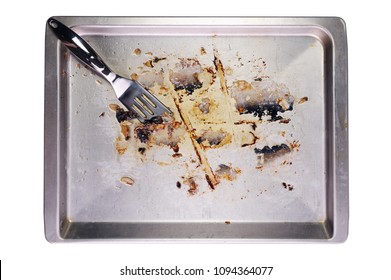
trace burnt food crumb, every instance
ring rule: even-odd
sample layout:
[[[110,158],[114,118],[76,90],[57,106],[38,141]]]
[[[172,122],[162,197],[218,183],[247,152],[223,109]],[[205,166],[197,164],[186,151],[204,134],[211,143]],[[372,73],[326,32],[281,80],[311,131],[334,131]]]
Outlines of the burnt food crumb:
[[[261,121],[263,116],[269,116],[271,117],[271,121],[276,121],[282,119],[282,117],[277,115],[279,112],[284,113],[282,112],[288,111],[292,111],[293,109],[293,104],[290,104],[289,109],[288,107],[285,111],[282,106],[276,103],[262,103],[264,104],[249,105],[243,108],[244,109],[242,113],[251,113],[255,116],[259,118]]]
[[[289,152],[290,150],[290,149],[286,144],[282,144],[280,145],[276,145],[271,147],[271,148],[268,146],[263,147],[262,149],[256,148],[254,148],[254,152],[257,154],[262,154],[269,155],[277,153],[281,151],[285,151]]]
[[[131,111],[125,111],[124,109],[120,108],[116,111],[116,117],[118,122],[120,123],[127,120],[131,120],[136,118],[138,117],[136,113]]]
[[[187,84],[179,84],[175,85],[175,89],[176,91],[184,89],[188,94],[191,94],[195,91],[194,90],[201,88],[203,84],[199,81],[197,80],[196,82]]]
[[[136,135],[137,133],[137,138],[143,143],[147,143],[149,139],[151,132],[148,128],[144,127],[138,127],[135,129]]]

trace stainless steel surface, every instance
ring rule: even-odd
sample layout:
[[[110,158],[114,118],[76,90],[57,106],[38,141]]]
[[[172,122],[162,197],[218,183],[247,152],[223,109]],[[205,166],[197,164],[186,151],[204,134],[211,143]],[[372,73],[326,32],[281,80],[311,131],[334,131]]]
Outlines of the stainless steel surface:
[[[127,109],[134,112],[142,122],[158,117],[165,113],[170,114],[170,110],[161,103],[155,96],[145,89],[136,81],[122,77],[112,72],[110,69],[88,43],[87,43],[77,34],[65,25],[53,18],[49,18],[48,24],[56,35],[69,49],[77,57],[84,63],[93,69],[108,81],[113,87],[118,98]]]
[[[109,84],[101,81],[92,73],[79,65],[48,29],[46,33],[45,98],[45,235],[49,242],[90,241],[143,241],[264,242],[343,242],[348,236],[348,144],[347,93],[347,49],[345,23],[339,18],[139,18],[117,17],[58,17],[59,20],[77,32],[112,65],[114,71],[124,76],[137,75],[141,84],[148,83],[150,75],[158,75],[159,85],[154,93],[166,91],[158,96],[173,112],[175,118],[192,124],[182,133],[179,153],[173,153],[171,147],[154,143],[141,143],[133,133],[138,124],[130,123],[130,137],[126,140],[114,113],[107,107],[118,99]],[[276,87],[286,93],[276,99],[281,105],[276,118],[258,120],[251,114],[234,114],[226,108],[238,101],[234,86],[250,84],[268,92]],[[232,130],[232,138],[224,146],[198,147],[206,144],[200,137],[193,141],[191,127],[197,130],[208,122],[199,120],[185,105],[215,94],[228,95],[214,109],[217,113],[209,126],[217,129]],[[172,79],[178,59],[191,58],[205,69],[202,75],[213,73],[209,87],[190,94],[175,90]],[[205,179],[206,163],[218,181],[213,190]],[[155,57],[164,59],[151,68],[144,65]],[[254,143],[243,143],[243,136],[254,134]],[[227,166],[239,171],[230,174],[220,173]],[[197,181],[197,189],[193,193],[191,180]],[[292,102],[293,109],[286,107],[283,102]],[[232,119],[236,125],[225,126]],[[268,160],[281,151],[281,156]],[[244,101],[251,100],[250,94]]]

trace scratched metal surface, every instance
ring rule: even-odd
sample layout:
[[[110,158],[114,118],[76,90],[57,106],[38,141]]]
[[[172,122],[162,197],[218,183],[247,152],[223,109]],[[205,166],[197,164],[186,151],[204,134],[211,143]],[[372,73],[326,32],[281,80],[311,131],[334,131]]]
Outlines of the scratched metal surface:
[[[48,31],[46,41],[46,124],[45,165],[56,165],[55,174],[45,172],[45,222],[47,239],[52,242],[82,240],[169,240],[302,241],[344,241],[347,233],[347,176],[346,59],[343,23],[336,18],[312,19],[235,19],[228,28],[224,19],[183,19],[170,27],[170,19],[113,18],[60,18],[87,40],[115,72],[127,77],[136,72],[139,77],[154,70],[161,72],[162,84],[169,84],[170,73],[180,57],[198,60],[202,67],[218,70],[214,62],[217,54],[225,71],[222,77],[218,75],[208,89],[212,94],[221,94],[221,79],[227,86],[229,96],[237,80],[252,82],[258,77],[284,85],[294,99],[293,109],[278,113],[284,121],[256,120],[255,143],[243,145],[241,136],[244,130],[232,124],[232,142],[221,147],[203,151],[212,170],[216,171],[221,163],[241,170],[228,180],[221,178],[213,191],[208,185],[188,133],[184,133],[180,145],[181,158],[172,158],[173,151],[168,146],[150,145],[145,154],[140,155],[135,136],[124,142],[127,150],[121,155],[115,147],[122,130],[113,112],[109,108],[108,104],[119,104],[109,84],[86,68],[59,44]],[[254,150],[283,144],[290,146],[290,152],[262,162]],[[220,120],[210,124],[235,122],[228,112],[217,115]],[[197,191],[191,194],[186,179],[190,176],[196,181]],[[143,64],[153,57],[166,58],[150,68]],[[161,99],[174,109],[173,96],[169,93]],[[124,176],[132,178],[134,182],[130,187],[119,180]],[[246,115],[236,114],[235,120],[248,120]],[[344,61],[335,60],[336,55],[343,55]],[[141,49],[142,54],[134,55],[135,48]],[[50,123],[49,115],[55,116],[56,122]],[[47,96],[51,94],[57,96],[56,102]],[[339,153],[342,160],[337,164],[335,160]],[[336,76],[338,67],[342,76]]]

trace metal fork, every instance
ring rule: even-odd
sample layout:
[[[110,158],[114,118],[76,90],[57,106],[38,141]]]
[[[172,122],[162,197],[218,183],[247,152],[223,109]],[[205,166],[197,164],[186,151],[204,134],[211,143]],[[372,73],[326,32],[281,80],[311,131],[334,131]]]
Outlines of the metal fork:
[[[81,37],[65,25],[53,18],[48,18],[48,24],[57,36],[77,58],[97,72],[111,84],[120,102],[129,110],[135,113],[140,121],[143,122],[153,119],[162,115],[163,114],[171,114],[170,110],[151,93],[147,90],[135,80],[125,78],[113,72],[109,68],[92,48],[89,44],[84,41]]]

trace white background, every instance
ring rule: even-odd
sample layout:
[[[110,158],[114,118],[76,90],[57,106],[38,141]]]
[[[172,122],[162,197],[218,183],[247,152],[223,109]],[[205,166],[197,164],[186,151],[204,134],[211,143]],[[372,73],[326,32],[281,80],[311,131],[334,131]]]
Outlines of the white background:
[[[127,265],[133,267],[141,266],[150,267],[171,266],[211,268],[215,266],[275,266],[273,273],[268,279],[326,279],[347,277],[365,279],[385,279],[389,273],[389,219],[391,201],[389,129],[390,125],[390,86],[391,76],[390,15],[384,1],[277,1],[234,1],[230,4],[214,1],[118,1],[82,1],[66,0],[41,3],[37,1],[7,1],[2,4],[0,34],[1,120],[0,153],[1,164],[0,183],[0,255],[3,279],[125,279],[119,276],[119,269]],[[225,244],[110,244],[50,244],[44,239],[43,222],[43,168],[44,32],[46,19],[54,15],[156,15],[178,15],[295,16],[341,16],[347,23],[349,51],[350,209],[350,232],[348,240],[342,244],[301,245],[297,244],[257,244],[253,245]],[[162,279],[162,277],[134,277],[132,279]]]

